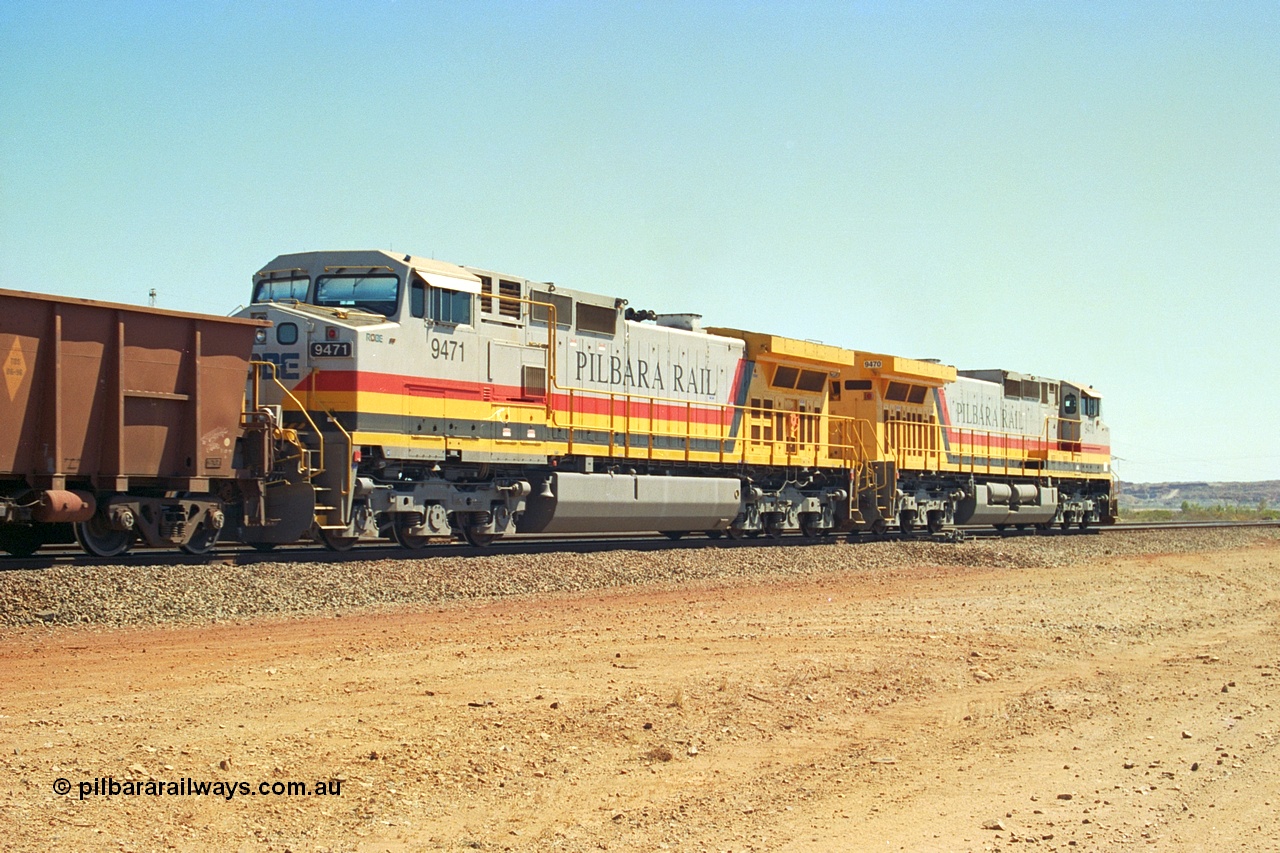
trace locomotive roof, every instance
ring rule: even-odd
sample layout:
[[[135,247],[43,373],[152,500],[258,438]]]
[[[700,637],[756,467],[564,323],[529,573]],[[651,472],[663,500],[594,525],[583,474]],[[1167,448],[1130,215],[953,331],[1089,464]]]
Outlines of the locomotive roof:
[[[1070,381],[1000,369],[967,369],[958,371],[959,376],[985,381],[996,382],[1002,382],[1006,379],[1022,380],[1053,383],[1064,383],[1076,388],[1092,397],[1100,399],[1102,395],[1090,386]]]
[[[393,269],[409,268],[423,273],[440,275],[478,283],[480,278],[466,268],[449,262],[405,254],[394,253],[384,250],[344,250],[340,251],[315,251],[279,255],[255,274],[260,277],[290,271],[314,271],[318,264],[324,264],[324,269],[389,267]]]

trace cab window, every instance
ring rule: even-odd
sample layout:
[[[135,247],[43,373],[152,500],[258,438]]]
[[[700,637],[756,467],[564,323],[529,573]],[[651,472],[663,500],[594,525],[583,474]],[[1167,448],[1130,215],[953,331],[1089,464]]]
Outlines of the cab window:
[[[436,322],[460,325],[469,325],[471,321],[471,294],[463,292],[429,287],[429,317]]]
[[[802,391],[813,393],[819,393],[824,389],[826,382],[826,375],[820,371],[802,370],[796,383],[796,389]]]
[[[410,312],[412,317],[417,318],[425,318],[426,297],[425,292],[426,288],[425,284],[422,280],[415,277],[411,284],[410,299]]]
[[[252,301],[256,303],[284,301],[297,301],[301,302],[307,299],[310,281],[308,277],[294,277],[279,279],[267,279],[258,281],[255,285]]]
[[[376,274],[343,274],[317,277],[314,304],[321,306],[339,308],[350,308],[371,313],[389,316],[394,314],[397,306],[399,279],[396,275]]]
[[[1073,394],[1067,394],[1063,400],[1063,411],[1066,416],[1075,416],[1077,412],[1077,397]]]

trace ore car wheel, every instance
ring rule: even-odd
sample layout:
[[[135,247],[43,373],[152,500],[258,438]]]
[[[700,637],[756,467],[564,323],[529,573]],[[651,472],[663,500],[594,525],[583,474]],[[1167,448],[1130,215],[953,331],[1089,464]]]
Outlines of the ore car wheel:
[[[677,541],[689,534],[689,531],[661,531],[661,533],[671,541]]]
[[[75,524],[76,539],[87,554],[106,558],[118,556],[128,551],[133,541],[134,534],[131,530],[123,531],[112,528],[102,516],[96,514],[87,521]]]
[[[26,527],[14,526],[12,527],[0,527],[0,550],[4,550],[14,557],[28,557],[35,553],[44,543],[43,532],[34,527]]]
[[[720,539],[723,535],[723,531],[719,530],[709,530],[705,532],[709,539],[716,540]]]
[[[748,534],[742,527],[732,526],[725,530],[725,533],[729,540],[741,540]]]
[[[761,530],[757,529],[753,529],[745,531],[746,538],[754,539],[759,538],[761,534]]]
[[[359,537],[345,536],[338,532],[321,529],[319,532],[319,537],[323,545],[330,550],[337,552],[343,552],[351,550],[359,540]]]
[[[430,536],[412,534],[408,532],[409,527],[416,526],[407,522],[415,516],[407,516],[403,514],[397,514],[392,524],[392,531],[395,541],[406,549],[417,550],[424,548],[430,543]]]
[[[489,546],[498,538],[498,534],[487,532],[468,527],[462,529],[462,535],[466,542],[474,547],[481,548]]]
[[[277,547],[277,543],[265,542],[258,542],[254,543],[250,543],[250,547],[256,551],[262,553],[267,553],[272,551]]]
[[[871,525],[870,532],[877,537],[882,536],[887,532],[888,526],[886,520],[883,518],[876,518]]]
[[[189,541],[178,548],[186,554],[197,556],[209,554],[214,550],[221,533],[221,529],[209,528],[202,524],[197,529]]]

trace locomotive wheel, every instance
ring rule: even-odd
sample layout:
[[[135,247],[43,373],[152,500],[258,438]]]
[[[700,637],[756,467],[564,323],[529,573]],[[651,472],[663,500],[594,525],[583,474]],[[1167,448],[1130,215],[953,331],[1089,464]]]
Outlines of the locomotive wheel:
[[[904,511],[899,518],[899,528],[902,534],[907,535],[911,534],[915,527],[916,516],[914,512],[910,511]]]
[[[210,553],[214,550],[221,533],[221,529],[210,528],[201,524],[188,542],[179,546],[179,550],[187,554],[198,556]]]
[[[87,521],[74,524],[76,539],[86,553],[99,557],[116,557],[128,551],[134,539],[133,530],[124,531],[113,529],[101,515],[96,514]]]
[[[825,528],[821,527],[820,518],[815,515],[806,514],[801,517],[800,524],[800,531],[802,536],[808,539],[817,539],[824,538],[829,531]]]
[[[336,552],[343,552],[351,550],[359,540],[359,537],[347,536],[338,531],[332,531],[320,529],[318,533],[322,544],[327,548]]]
[[[927,516],[927,530],[932,534],[940,533],[943,529],[944,525],[944,517],[941,511],[934,510],[929,512]]]
[[[0,528],[0,550],[4,550],[14,557],[28,557],[35,553],[44,543],[44,533],[35,527],[6,526]]]
[[[408,533],[408,529],[416,525],[409,522],[420,520],[421,516],[414,514],[402,514],[395,515],[391,524],[392,534],[397,543],[410,550],[417,550],[429,545],[431,536]]]
[[[661,531],[662,535],[663,535],[672,541],[677,541],[689,534],[689,531]]]
[[[887,532],[888,526],[886,520],[883,518],[877,518],[871,523],[870,532],[877,537],[883,536]]]
[[[466,527],[462,529],[462,535],[465,541],[474,547],[481,548],[489,546],[498,538],[498,534],[484,531],[470,527]]]
[[[780,519],[774,521],[766,522],[764,533],[771,539],[777,540],[782,538],[784,534],[784,529]]]

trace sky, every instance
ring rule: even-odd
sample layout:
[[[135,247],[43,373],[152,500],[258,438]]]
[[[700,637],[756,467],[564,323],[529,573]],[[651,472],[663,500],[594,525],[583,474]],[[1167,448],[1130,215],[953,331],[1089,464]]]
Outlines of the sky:
[[[384,247],[626,298],[638,308],[703,314],[704,322],[979,368],[996,367],[1090,384],[1101,392],[1120,478],[1136,482],[1280,479],[1280,5],[1273,2],[446,2],[4,2],[0,22],[0,287],[145,304],[153,287],[159,307],[225,314],[248,300],[251,274],[281,252]]]

